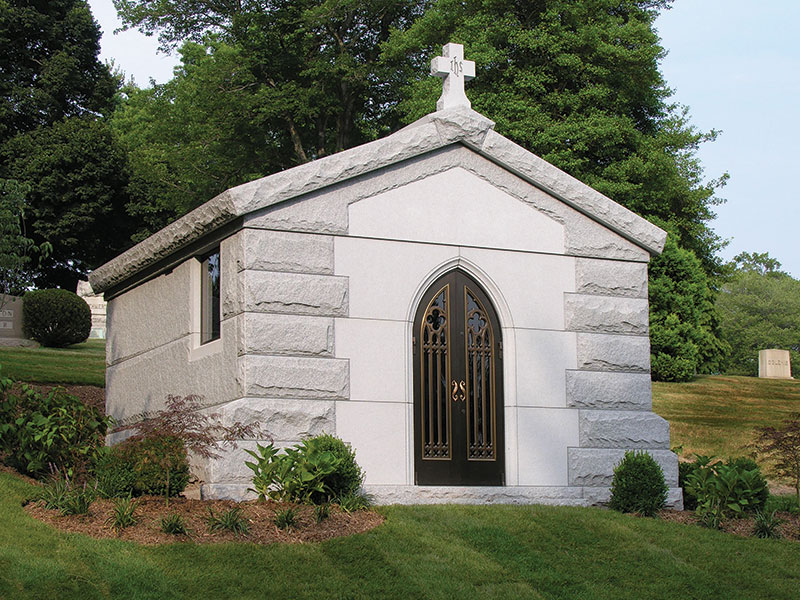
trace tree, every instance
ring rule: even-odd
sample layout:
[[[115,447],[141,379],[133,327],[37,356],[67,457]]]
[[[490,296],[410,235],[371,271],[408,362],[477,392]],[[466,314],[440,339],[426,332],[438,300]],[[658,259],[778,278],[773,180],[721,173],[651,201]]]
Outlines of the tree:
[[[398,107],[407,122],[429,112],[440,92],[439,82],[427,76],[427,61],[441,50],[442,39],[465,43],[469,59],[476,62],[477,76],[467,87],[474,108],[495,120],[497,131],[642,216],[670,223],[680,246],[693,251],[709,275],[716,275],[722,267],[716,253],[722,243],[706,224],[713,218],[714,191],[725,179],[703,183],[703,171],[695,153],[698,145],[715,137],[717,132],[701,133],[689,125],[686,109],[667,103],[670,93],[659,71],[658,61],[665,53],[652,26],[659,10],[668,7],[672,0],[539,0],[521,3],[510,0],[484,0],[465,3],[458,0],[440,0],[406,31],[396,31],[384,49],[383,62],[409,61],[418,77],[409,83]]]
[[[756,439],[753,445],[758,452],[764,455],[771,461],[774,472],[779,476],[790,479],[794,485],[798,507],[800,509],[800,413],[795,413],[783,420],[783,426],[778,428],[766,426],[756,428]]]
[[[35,284],[76,289],[78,279],[128,245],[129,239],[122,218],[127,200],[125,155],[119,151],[102,117],[112,109],[118,83],[106,67],[98,61],[100,31],[84,0],[3,0],[0,4],[0,38],[3,48],[0,64],[0,178],[13,179],[28,188],[25,215],[28,236],[38,248],[46,241],[52,242],[52,255],[35,269]]]
[[[129,245],[131,225],[125,211],[127,196],[126,156],[114,139],[107,123],[88,117],[72,117],[48,127],[41,127],[11,139],[0,151],[11,175],[29,187],[27,217],[30,236],[37,245],[46,240],[52,244],[52,253],[42,264],[34,279],[38,287],[61,287],[74,291],[78,280]]]
[[[17,181],[0,179],[0,310],[6,303],[5,295],[19,295],[32,284],[31,275],[32,258],[37,255],[41,258],[47,256],[51,250],[50,244],[45,242],[37,246],[26,234],[24,216],[25,206],[25,197],[30,189]]]
[[[100,32],[84,0],[4,0],[0,5],[0,47],[4,48],[0,56],[0,146],[15,135],[57,122],[62,119],[75,116],[93,115],[111,110],[116,84],[108,69],[97,60]]]
[[[668,236],[663,253],[651,260],[649,274],[651,369],[653,379],[661,381],[688,381],[698,372],[719,372],[722,360],[730,349],[719,339],[713,305],[713,293],[700,262],[693,252],[679,247],[673,236]]]
[[[756,376],[758,372],[758,351],[770,348],[789,349],[793,376],[800,376],[800,281],[780,270],[780,263],[766,254],[752,254],[742,253],[734,259],[737,268],[731,280],[724,284],[716,301],[722,337],[732,348],[726,372],[733,374]]]

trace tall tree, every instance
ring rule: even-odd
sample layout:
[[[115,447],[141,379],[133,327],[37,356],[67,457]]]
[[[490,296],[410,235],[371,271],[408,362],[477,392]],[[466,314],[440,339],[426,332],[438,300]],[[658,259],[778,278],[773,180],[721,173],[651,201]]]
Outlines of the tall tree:
[[[15,180],[29,188],[25,218],[28,234],[38,247],[47,240],[53,244],[53,254],[37,269],[36,285],[76,288],[78,279],[129,244],[129,234],[120,217],[128,198],[125,190],[126,157],[118,149],[102,116],[112,110],[118,82],[98,59],[100,32],[84,0],[0,0],[0,42],[4,50],[0,55],[0,177]]]
[[[657,65],[664,53],[653,26],[658,11],[667,7],[672,0],[533,0],[525,3],[512,0],[440,0],[406,31],[398,31],[384,47],[383,61],[395,63],[405,60],[415,65],[416,80],[409,84],[398,108],[410,122],[430,111],[441,89],[437,82],[426,76],[426,62],[439,51],[443,40],[464,42],[468,59],[476,61],[477,76],[467,87],[474,108],[495,120],[497,131],[639,214],[670,223],[680,245],[695,252],[707,273],[715,274],[722,268],[716,254],[721,242],[707,225],[713,217],[714,191],[725,179],[703,183],[703,171],[695,153],[699,144],[715,138],[716,132],[700,133],[688,124],[686,111],[668,102],[669,92]]]
[[[18,134],[49,125],[68,117],[108,112],[112,107],[116,83],[106,67],[98,61],[100,32],[84,0],[0,0],[0,94],[0,144]]]

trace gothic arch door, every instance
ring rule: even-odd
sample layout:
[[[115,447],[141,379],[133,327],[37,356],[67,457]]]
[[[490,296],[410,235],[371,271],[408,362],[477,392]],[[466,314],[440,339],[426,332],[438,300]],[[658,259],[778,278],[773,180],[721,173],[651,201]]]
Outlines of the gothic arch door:
[[[413,329],[415,481],[419,485],[504,485],[504,439],[501,330],[493,306],[480,286],[462,270],[454,270],[441,277],[428,289],[417,308]]]

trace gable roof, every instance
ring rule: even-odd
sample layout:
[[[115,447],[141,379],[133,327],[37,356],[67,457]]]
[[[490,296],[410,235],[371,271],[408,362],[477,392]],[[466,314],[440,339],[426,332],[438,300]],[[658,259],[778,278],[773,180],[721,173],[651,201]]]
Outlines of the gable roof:
[[[136,274],[155,265],[177,251],[247,214],[364,174],[401,162],[455,143],[461,143],[653,254],[662,252],[666,237],[666,232],[583,183],[494,131],[494,122],[467,107],[459,107],[435,112],[384,138],[229,189],[164,228],[94,271],[89,278],[95,293],[103,292]]]

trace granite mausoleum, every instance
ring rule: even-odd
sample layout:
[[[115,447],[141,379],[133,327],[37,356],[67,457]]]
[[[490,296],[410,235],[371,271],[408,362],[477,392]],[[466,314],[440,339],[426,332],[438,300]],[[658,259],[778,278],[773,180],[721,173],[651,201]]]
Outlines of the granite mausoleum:
[[[593,505],[608,500],[613,468],[627,449],[646,449],[661,464],[670,489],[669,505],[682,505],[676,457],[669,449],[669,424],[651,411],[646,267],[652,254],[662,251],[666,233],[495,132],[492,121],[470,109],[463,80],[475,72],[459,45],[448,44],[432,65],[432,73],[444,78],[444,91],[435,112],[385,138],[230,189],[95,271],[89,281],[107,300],[107,409],[119,421],[162,406],[167,394],[201,394],[209,409],[229,420],[260,421],[278,445],[288,445],[310,435],[328,431],[351,443],[366,474],[366,486],[379,502],[529,502]],[[202,466],[204,496],[245,498],[250,476],[241,449]]]

